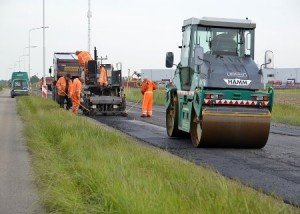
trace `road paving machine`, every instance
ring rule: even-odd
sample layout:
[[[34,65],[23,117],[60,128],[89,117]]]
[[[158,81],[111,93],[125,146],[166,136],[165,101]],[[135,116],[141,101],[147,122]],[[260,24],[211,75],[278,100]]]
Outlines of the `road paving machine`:
[[[102,62],[108,58],[103,58],[101,57],[98,61],[97,50],[95,47],[94,52],[94,60],[90,60],[86,65],[87,72],[87,76],[85,78],[85,83],[83,87],[83,91],[82,110],[85,115],[119,115],[126,116],[125,110],[126,106],[125,96],[122,85],[122,76],[121,72],[122,68],[122,64],[118,62],[115,69],[112,64],[103,64]],[[99,83],[100,67],[104,66],[106,74],[107,80],[107,85],[102,87]]]
[[[190,134],[192,142],[195,147],[223,147],[246,148],[263,148],[268,140],[274,96],[273,88],[265,89],[262,80],[262,66],[273,68],[273,56],[271,51],[267,52],[265,62],[259,69],[254,60],[255,24],[251,20],[211,18],[203,17],[202,19],[192,18],[185,20],[182,27],[183,37],[182,41],[180,62],[177,66],[172,84],[169,84],[166,90],[166,129],[169,137],[178,137]],[[171,51],[166,54],[166,67],[173,67],[174,55]]]

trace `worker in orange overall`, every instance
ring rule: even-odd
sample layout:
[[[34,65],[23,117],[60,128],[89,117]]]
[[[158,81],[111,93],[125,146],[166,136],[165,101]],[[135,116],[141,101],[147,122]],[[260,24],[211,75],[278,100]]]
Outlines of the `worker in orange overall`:
[[[73,91],[73,87],[72,83],[71,76],[70,74],[66,74],[66,75],[59,78],[56,84],[57,88],[57,93],[59,97],[58,101],[60,105],[61,108],[64,108],[64,104],[65,100],[67,101],[67,105],[66,108],[68,111],[71,107],[72,103],[71,99]]]
[[[76,77],[73,81],[73,88],[72,105],[72,109],[73,113],[77,114],[78,113],[78,109],[80,104],[80,100],[82,88],[82,84],[84,81],[85,80],[81,77],[77,78]]]
[[[108,85],[107,78],[107,72],[103,64],[102,66],[101,64],[100,69],[100,73],[98,81],[100,85],[101,86],[107,87],[106,86]]]
[[[152,115],[153,94],[153,91],[157,89],[158,88],[157,85],[150,80],[149,81],[148,77],[144,77],[144,80],[141,87],[141,92],[143,95],[142,112],[141,117],[151,117]]]
[[[89,52],[85,51],[76,51],[75,54],[77,55],[79,62],[84,69],[86,83],[87,82],[89,81],[88,68],[88,61],[92,60],[92,58]]]

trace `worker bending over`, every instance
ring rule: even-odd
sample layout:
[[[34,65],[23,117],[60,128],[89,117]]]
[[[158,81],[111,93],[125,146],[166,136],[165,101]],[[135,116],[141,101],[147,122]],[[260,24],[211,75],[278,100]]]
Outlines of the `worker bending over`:
[[[64,104],[65,100],[67,101],[67,105],[66,108],[68,111],[71,107],[72,103],[71,99],[73,91],[72,80],[71,81],[71,76],[70,74],[66,74],[66,75],[59,78],[56,84],[57,88],[57,92],[59,97],[58,103],[59,103],[61,108],[64,108]]]
[[[78,113],[78,109],[80,104],[80,100],[82,88],[82,84],[84,81],[85,80],[81,77],[74,79],[73,82],[73,88],[72,105],[72,109],[73,113],[77,114]]]
[[[141,92],[143,95],[142,112],[141,118],[142,117],[151,117],[152,115],[153,94],[153,90],[155,90],[157,89],[157,85],[150,80],[149,81],[148,77],[144,77],[144,80],[141,87]]]
[[[88,68],[88,61],[92,60],[92,58],[89,52],[85,51],[76,51],[75,54],[77,55],[79,62],[84,69],[85,79],[86,83],[87,82],[89,81]]]

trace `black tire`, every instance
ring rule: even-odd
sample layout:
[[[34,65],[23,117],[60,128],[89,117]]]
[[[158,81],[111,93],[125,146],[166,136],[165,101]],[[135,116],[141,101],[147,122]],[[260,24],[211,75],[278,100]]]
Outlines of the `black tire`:
[[[171,103],[166,112],[166,127],[167,133],[169,137],[184,137],[188,134],[178,129],[178,108],[178,99],[177,95],[173,95],[172,97],[171,95]]]
[[[202,132],[202,128],[201,121],[199,121],[199,120],[194,110],[193,110],[192,114],[192,118],[190,128],[190,133],[192,142],[194,147],[200,147],[202,146],[200,142],[201,142]]]

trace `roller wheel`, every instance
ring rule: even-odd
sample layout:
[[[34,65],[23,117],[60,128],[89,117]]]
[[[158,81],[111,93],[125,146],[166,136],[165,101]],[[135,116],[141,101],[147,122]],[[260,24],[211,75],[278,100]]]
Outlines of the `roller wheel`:
[[[195,147],[200,147],[201,145],[200,141],[201,141],[202,134],[202,130],[201,123],[198,118],[195,112],[193,111],[192,115],[191,128],[190,126],[191,139],[194,146]]]
[[[169,137],[182,137],[186,134],[184,132],[178,129],[178,97],[173,95],[171,98],[171,103],[169,107],[166,112],[166,125],[167,133]]]

